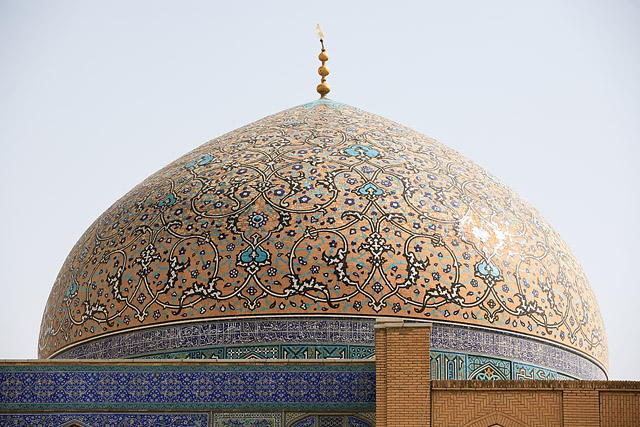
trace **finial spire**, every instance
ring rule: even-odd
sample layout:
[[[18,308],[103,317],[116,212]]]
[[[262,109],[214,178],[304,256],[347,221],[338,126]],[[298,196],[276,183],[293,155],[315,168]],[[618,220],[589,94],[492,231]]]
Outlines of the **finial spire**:
[[[317,35],[320,40],[321,46],[321,52],[318,57],[322,64],[318,69],[318,73],[321,77],[321,83],[317,87],[317,91],[323,99],[330,92],[330,88],[328,84],[326,84],[326,76],[329,75],[329,68],[325,64],[329,57],[325,49],[323,40],[324,38],[324,34],[319,24],[318,23],[316,27],[317,31]]]

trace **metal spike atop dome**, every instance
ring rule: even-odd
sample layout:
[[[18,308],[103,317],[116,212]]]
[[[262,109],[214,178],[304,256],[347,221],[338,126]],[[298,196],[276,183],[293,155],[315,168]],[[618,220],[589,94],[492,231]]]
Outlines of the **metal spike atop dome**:
[[[321,48],[321,52],[318,57],[322,64],[318,69],[318,73],[321,77],[321,83],[317,87],[317,91],[323,99],[330,92],[330,88],[328,84],[326,84],[326,76],[329,75],[329,68],[325,64],[329,57],[325,49],[323,40],[324,38],[324,34],[319,24],[318,23],[316,27],[319,40],[320,38]]]

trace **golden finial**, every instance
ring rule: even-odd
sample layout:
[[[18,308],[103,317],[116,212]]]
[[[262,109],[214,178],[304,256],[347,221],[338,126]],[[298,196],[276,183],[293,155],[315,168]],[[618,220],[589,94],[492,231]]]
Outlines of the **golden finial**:
[[[323,40],[324,38],[324,34],[319,24],[318,23],[316,27],[317,31],[317,35],[320,40],[321,46],[321,52],[318,57],[322,64],[318,69],[318,73],[321,77],[321,83],[317,87],[317,91],[321,96],[323,98],[330,92],[330,88],[328,84],[326,84],[326,76],[329,75],[329,68],[325,64],[329,57],[325,49]]]

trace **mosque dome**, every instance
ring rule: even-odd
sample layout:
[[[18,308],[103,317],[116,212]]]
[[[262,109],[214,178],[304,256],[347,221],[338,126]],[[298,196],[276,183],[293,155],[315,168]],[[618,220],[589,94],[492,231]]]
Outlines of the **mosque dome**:
[[[324,98],[265,118],[210,141],[158,171],[121,198],[92,224],[69,254],[55,282],[43,316],[38,351],[42,358],[155,357],[170,349],[173,357],[186,357],[186,347],[200,349],[200,358],[210,346],[203,331],[252,331],[243,335],[255,348],[263,343],[247,338],[258,330],[272,330],[273,342],[282,343],[279,327],[289,328],[288,337],[333,325],[345,333],[326,337],[325,342],[343,342],[346,329],[351,337],[368,335],[372,320],[383,317],[430,323],[440,328],[431,347],[454,354],[473,353],[473,332],[490,335],[488,347],[513,347],[508,342],[520,342],[520,354],[495,353],[506,360],[516,359],[578,378],[605,378],[608,361],[606,337],[598,305],[586,277],[564,241],[530,205],[485,170],[439,142],[389,120]],[[566,369],[558,366],[569,355],[573,361]],[[255,326],[262,318],[272,326]],[[315,340],[303,337],[298,340],[306,345]],[[487,356],[487,349],[475,353]]]

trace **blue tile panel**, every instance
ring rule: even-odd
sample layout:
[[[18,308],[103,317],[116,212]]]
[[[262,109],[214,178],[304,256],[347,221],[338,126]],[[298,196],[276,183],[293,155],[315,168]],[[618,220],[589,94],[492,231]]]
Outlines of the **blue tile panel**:
[[[190,409],[270,409],[286,410],[307,409],[321,410],[336,409],[351,411],[375,409],[375,366],[300,366],[152,366],[17,366],[0,366],[0,410],[74,410],[95,409],[124,410],[157,409],[177,410]]]
[[[177,427],[245,427],[329,427],[335,425],[341,427],[375,427],[375,414],[366,413],[331,415],[303,413],[285,413],[284,418],[282,411],[276,412],[206,412],[174,413],[132,412],[126,413],[110,412],[106,413],[92,412],[58,413],[53,412],[41,413],[26,413],[0,414],[0,425],[10,427],[60,427],[72,425],[79,425],[85,427],[123,426],[148,427],[168,426]]]
[[[35,427],[58,427],[70,425],[75,423],[81,426],[92,427],[115,426],[156,427],[160,426],[185,427],[208,427],[210,418],[209,413],[83,413],[41,413],[37,414],[0,414],[0,425],[8,427]]]
[[[317,427],[317,421],[315,416],[309,416],[301,420],[297,421],[292,424],[291,424],[287,427]]]
[[[168,359],[179,353],[187,354],[202,351],[218,354],[220,358],[243,358],[232,356],[235,348],[246,346],[265,346],[272,343],[279,358],[287,358],[287,353],[281,344],[298,345],[350,345],[345,358],[369,358],[374,344],[373,320],[361,319],[344,319],[282,318],[275,319],[215,321],[150,329],[115,335],[80,345],[57,355],[56,358],[75,359],[106,359],[140,357],[162,357],[166,354]],[[262,353],[267,358],[272,358],[266,348]]]
[[[359,416],[349,415],[317,415],[307,414],[294,420],[294,421],[287,423],[286,427],[355,427],[375,427],[375,421],[359,414]]]
[[[346,426],[349,427],[375,427],[375,423],[372,423],[368,421],[366,421],[360,418],[350,416],[346,418]]]
[[[475,355],[521,362],[525,364],[540,367],[552,372],[561,372],[570,377],[586,380],[605,380],[606,376],[603,370],[593,362],[575,353],[553,345],[505,333],[495,333],[472,328],[436,325],[434,323],[431,333],[430,343],[432,352],[449,352],[459,354]]]
[[[229,413],[215,413],[213,416],[213,427],[282,427],[282,414],[279,412],[268,413],[264,412],[259,413],[253,412],[242,413],[234,412]]]

